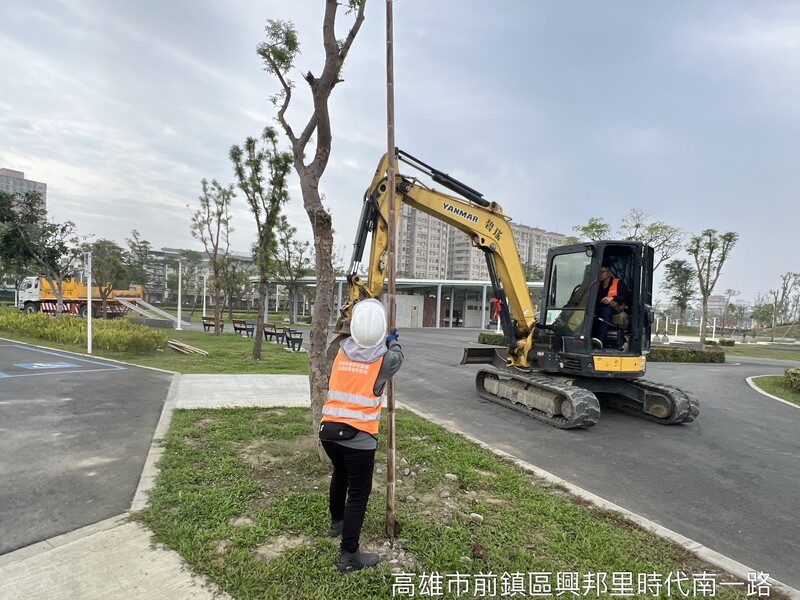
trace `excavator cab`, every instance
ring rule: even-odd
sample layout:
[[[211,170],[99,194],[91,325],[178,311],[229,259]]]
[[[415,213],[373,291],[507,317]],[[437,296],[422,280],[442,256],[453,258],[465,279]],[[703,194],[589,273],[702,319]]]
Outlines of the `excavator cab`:
[[[538,339],[533,352],[543,370],[581,375],[596,374],[598,362],[594,357],[639,357],[649,350],[650,330],[652,319],[652,248],[639,242],[625,241],[600,241],[552,248],[548,254],[542,299]],[[603,311],[598,310],[601,291],[600,276],[603,268],[610,270],[612,279],[617,279],[620,291],[624,290],[621,301]],[[635,374],[642,369],[632,369],[631,374]],[[633,362],[624,361],[633,367]]]

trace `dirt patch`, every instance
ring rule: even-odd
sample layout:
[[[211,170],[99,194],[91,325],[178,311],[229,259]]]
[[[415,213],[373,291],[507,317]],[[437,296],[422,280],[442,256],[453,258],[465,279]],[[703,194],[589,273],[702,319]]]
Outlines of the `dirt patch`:
[[[247,517],[236,517],[228,520],[228,525],[235,527],[246,526],[253,525],[253,520]]]
[[[474,469],[474,472],[482,477],[488,478],[492,478],[496,477],[496,473],[491,472],[482,470],[480,469]]]
[[[253,551],[257,558],[266,561],[274,560],[279,557],[285,552],[309,545],[312,541],[309,537],[302,535],[294,535],[290,536],[282,535],[271,539],[257,548]]]
[[[214,423],[214,419],[208,417],[204,417],[196,422],[195,426],[202,429]]]

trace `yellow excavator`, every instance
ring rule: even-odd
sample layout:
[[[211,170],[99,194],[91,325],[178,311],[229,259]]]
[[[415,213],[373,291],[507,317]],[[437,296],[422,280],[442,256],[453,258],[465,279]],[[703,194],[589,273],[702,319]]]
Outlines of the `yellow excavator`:
[[[693,395],[676,387],[645,381],[646,355],[651,344],[653,248],[636,241],[598,241],[551,248],[548,255],[538,321],[510,224],[500,205],[484,198],[481,193],[397,148],[397,165],[406,165],[458,195],[448,195],[430,187],[415,176],[396,174],[395,214],[398,219],[403,202],[464,232],[485,255],[494,295],[500,302],[499,321],[504,334],[504,346],[466,347],[461,363],[492,365],[478,371],[475,383],[479,396],[560,428],[587,428],[597,424],[601,404],[663,424],[689,423],[697,417],[700,405]],[[348,335],[353,305],[364,298],[381,298],[387,274],[389,199],[387,179],[388,155],[383,155],[364,199],[347,280],[348,296],[341,309],[334,333]],[[608,321],[595,314],[601,267],[608,269],[629,289],[626,305],[620,311],[624,318]],[[360,275],[367,238],[372,233],[365,281]],[[596,338],[597,322],[604,321],[605,340]]]

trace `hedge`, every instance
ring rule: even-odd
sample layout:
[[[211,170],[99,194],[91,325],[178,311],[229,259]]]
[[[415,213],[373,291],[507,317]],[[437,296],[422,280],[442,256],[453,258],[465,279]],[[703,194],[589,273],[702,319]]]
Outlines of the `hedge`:
[[[736,342],[732,339],[726,339],[724,338],[719,340],[719,345],[722,346],[734,346]]]
[[[500,333],[483,332],[478,335],[478,343],[492,345],[501,346],[505,346],[505,339],[504,335]]]
[[[786,369],[784,378],[787,385],[790,389],[796,392],[800,392],[800,367]]]
[[[725,363],[725,354],[723,351],[714,349],[699,349],[680,347],[659,346],[657,347],[652,347],[647,357],[648,362],[672,362],[695,363]]]
[[[0,311],[0,331],[42,340],[68,344],[85,345],[87,340],[87,324],[85,319],[70,315],[63,315],[59,318],[42,313],[26,314],[13,309]],[[93,347],[97,349],[118,352],[148,353],[164,347],[168,337],[161,331],[122,319],[106,320],[96,318],[93,322]]]

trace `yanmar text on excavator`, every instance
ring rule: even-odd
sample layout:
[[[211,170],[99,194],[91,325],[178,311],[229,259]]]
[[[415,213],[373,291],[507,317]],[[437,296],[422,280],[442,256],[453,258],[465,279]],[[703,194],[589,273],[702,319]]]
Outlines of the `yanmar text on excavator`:
[[[501,301],[500,323],[505,336],[505,346],[466,347],[461,363],[492,365],[477,372],[476,385],[479,396],[500,404],[560,428],[588,428],[598,422],[601,404],[667,425],[693,422],[699,412],[698,400],[691,394],[674,386],[645,381],[646,355],[651,344],[653,249],[636,241],[601,241],[568,245],[549,250],[538,321],[511,228],[499,204],[485,199],[482,194],[397,148],[396,159],[458,195],[452,196],[433,189],[414,176],[396,174],[395,215],[400,216],[400,203],[405,203],[464,232],[485,255],[495,298]],[[388,156],[384,155],[365,195],[348,276],[348,301],[342,306],[335,333],[347,335],[352,308],[360,299],[381,297],[387,273],[389,197],[387,179]],[[598,313],[601,270],[610,271],[614,281],[623,282],[627,293],[624,303],[618,306],[611,321]],[[359,275],[368,234],[372,235],[365,280]]]

